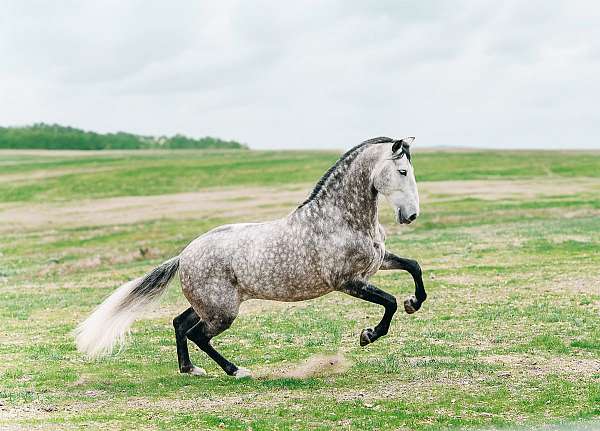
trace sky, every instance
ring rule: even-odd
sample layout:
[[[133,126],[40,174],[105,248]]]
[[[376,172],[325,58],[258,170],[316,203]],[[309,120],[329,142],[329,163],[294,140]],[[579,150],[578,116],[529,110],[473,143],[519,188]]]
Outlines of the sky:
[[[6,0],[0,6],[0,126],[21,125],[39,122],[56,123],[102,132],[126,131],[140,134],[206,136],[238,140],[255,149],[348,148],[371,136],[416,137],[415,145],[502,148],[600,148],[600,1],[519,1],[456,0],[450,1],[217,1],[48,1]]]

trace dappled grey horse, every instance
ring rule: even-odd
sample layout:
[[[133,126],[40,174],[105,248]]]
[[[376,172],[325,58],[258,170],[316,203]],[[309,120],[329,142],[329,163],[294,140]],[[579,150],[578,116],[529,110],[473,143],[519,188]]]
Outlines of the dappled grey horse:
[[[378,220],[377,198],[380,193],[385,196],[395,211],[396,221],[407,225],[419,215],[419,199],[410,154],[410,144],[414,138],[397,140],[381,137],[365,141],[346,152],[322,177],[306,201],[284,218],[264,223],[246,223],[226,225],[213,229],[191,242],[180,255],[165,262],[146,275],[122,286],[103,302],[76,330],[77,347],[89,357],[98,357],[111,353],[117,344],[123,345],[128,329],[143,308],[161,295],[179,269],[183,293],[192,306],[173,320],[180,372],[201,375],[206,371],[193,365],[189,357],[187,340],[191,340],[228,374],[238,377],[249,376],[248,370],[239,368],[216,351],[210,343],[211,339],[230,327],[237,315],[241,302],[250,299],[264,299],[282,301],[300,301],[319,297],[335,290],[383,306],[385,310],[382,320],[373,328],[364,329],[360,335],[360,345],[364,346],[387,334],[392,318],[397,308],[395,297],[370,284],[369,277],[379,270],[399,269],[408,271],[414,279],[415,294],[404,301],[405,312],[416,312],[426,298],[420,267],[416,261],[396,256],[384,249],[385,233]]]

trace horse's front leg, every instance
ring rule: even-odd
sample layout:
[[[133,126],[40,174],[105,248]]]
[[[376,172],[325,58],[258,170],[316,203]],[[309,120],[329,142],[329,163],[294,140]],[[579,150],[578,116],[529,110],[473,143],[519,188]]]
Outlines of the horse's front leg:
[[[393,316],[397,309],[397,303],[395,297],[380,289],[363,281],[355,280],[344,283],[339,290],[352,296],[374,303],[384,306],[385,310],[384,315],[379,323],[373,328],[363,329],[360,335],[360,345],[364,346],[373,342],[380,337],[387,334]]]
[[[420,309],[422,303],[426,300],[427,296],[424,286],[421,268],[417,261],[400,257],[386,251],[383,262],[380,269],[384,270],[399,269],[404,270],[410,273],[414,280],[415,286],[415,294],[404,301],[404,306],[405,310],[409,315]]]

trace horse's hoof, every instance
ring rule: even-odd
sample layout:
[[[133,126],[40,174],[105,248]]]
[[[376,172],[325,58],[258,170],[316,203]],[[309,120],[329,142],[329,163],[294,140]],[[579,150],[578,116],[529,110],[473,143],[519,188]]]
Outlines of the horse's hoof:
[[[198,376],[203,376],[207,375],[206,371],[202,368],[194,366],[191,366],[193,367],[188,370],[181,371],[181,373],[193,375]]]
[[[407,314],[412,314],[416,312],[420,307],[420,305],[417,300],[415,296],[411,296],[404,301],[404,307]]]
[[[370,328],[368,328],[362,330],[360,336],[360,346],[365,346],[371,343],[374,335],[374,330]]]
[[[247,378],[251,378],[252,376],[250,370],[249,370],[245,368],[238,368],[234,375],[236,379]]]
[[[196,376],[203,376],[207,375],[207,372],[202,368],[194,366],[190,372],[189,373]]]

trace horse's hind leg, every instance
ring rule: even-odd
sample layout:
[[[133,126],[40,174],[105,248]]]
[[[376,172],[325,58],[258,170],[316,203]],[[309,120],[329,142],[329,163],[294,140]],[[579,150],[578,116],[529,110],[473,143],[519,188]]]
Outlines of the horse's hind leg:
[[[230,327],[236,316],[230,317],[219,316],[219,317],[211,319],[210,323],[201,320],[192,328],[186,333],[187,337],[191,340],[223,369],[228,374],[238,378],[251,376],[249,371],[243,368],[240,368],[222,356],[210,343],[211,339],[225,330]]]
[[[173,319],[173,323],[175,331],[179,369],[181,373],[187,373],[195,375],[205,375],[206,373],[204,369],[194,366],[191,361],[189,355],[186,333],[201,320],[191,307]]]
[[[236,287],[229,280],[215,279],[195,283],[191,288],[184,284],[184,294],[193,307],[199,317],[198,322],[186,332],[186,337],[193,342],[212,359],[229,375],[240,377],[250,376],[248,370],[240,368],[222,356],[211,344],[211,339],[229,328],[237,316],[240,304],[239,295]]]

